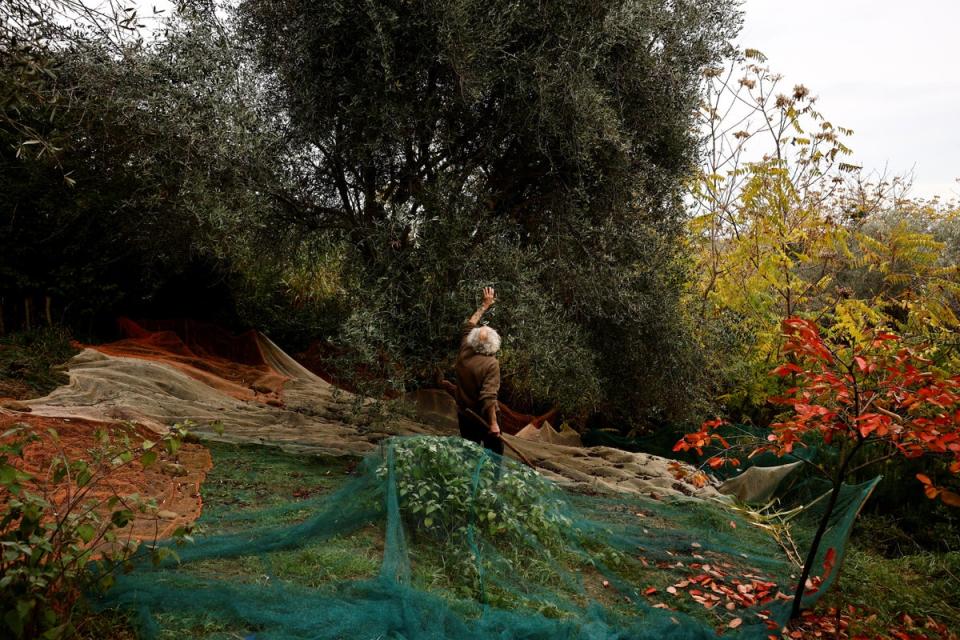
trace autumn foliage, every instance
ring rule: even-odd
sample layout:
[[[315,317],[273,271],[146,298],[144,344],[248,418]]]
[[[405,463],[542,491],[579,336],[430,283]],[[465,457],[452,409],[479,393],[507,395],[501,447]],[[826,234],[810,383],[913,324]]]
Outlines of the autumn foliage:
[[[896,455],[912,458],[934,455],[948,458],[950,473],[960,474],[960,376],[950,376],[939,370],[924,355],[924,346],[911,346],[894,333],[873,330],[860,342],[825,339],[814,322],[795,317],[783,321],[785,340],[783,351],[787,361],[771,371],[790,385],[783,393],[770,399],[773,403],[787,407],[787,413],[773,424],[765,442],[756,443],[747,454],[751,457],[768,450],[782,457],[807,444],[812,434],[818,434],[823,444],[839,446],[841,454],[836,470],[816,466],[828,479],[842,481],[846,473]],[[719,445],[729,451],[733,451],[716,429],[725,423],[715,419],[704,422],[700,431],[686,435],[674,446],[675,451],[696,450],[700,455],[705,447]],[[960,496],[946,489],[936,487],[927,475],[917,474],[927,496],[960,507]],[[740,463],[736,458],[715,456],[707,462],[714,468],[725,462]],[[863,450],[874,456],[863,459],[856,456]]]
[[[833,484],[829,502],[813,541],[797,591],[793,617],[799,615],[804,586],[843,482],[853,472],[892,457],[918,458],[925,456],[945,458],[951,473],[960,475],[960,376],[943,373],[926,354],[925,345],[912,345],[894,333],[871,329],[856,339],[847,334],[826,339],[814,322],[792,316],[783,322],[784,342],[782,350],[785,362],[770,372],[785,382],[786,390],[769,400],[787,409],[771,426],[767,439],[733,447],[716,431],[725,422],[717,419],[704,422],[699,431],[685,435],[674,447],[675,451],[695,451],[701,455],[706,447],[723,447],[724,453],[710,458],[706,464],[715,468],[727,462],[739,465],[739,459],[732,456],[739,451],[750,457],[769,451],[781,457],[793,455],[797,449],[813,444],[830,446],[838,452],[830,464],[807,459],[808,464]],[[948,505],[960,506],[960,495],[937,485],[925,474],[917,474],[927,498],[938,498]]]

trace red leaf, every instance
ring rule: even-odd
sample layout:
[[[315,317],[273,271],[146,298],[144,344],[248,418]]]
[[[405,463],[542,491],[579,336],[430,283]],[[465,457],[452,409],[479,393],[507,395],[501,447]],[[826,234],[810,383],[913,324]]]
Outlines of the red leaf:
[[[940,493],[940,497],[943,502],[948,505],[954,507],[960,507],[960,495],[950,491],[946,490],[942,490]]]
[[[835,563],[836,557],[836,553],[835,549],[831,547],[827,551],[825,555],[823,566],[824,566],[824,577],[829,576]]]
[[[780,377],[784,377],[792,373],[799,373],[803,371],[801,367],[795,364],[787,363],[777,367],[771,372],[772,374]]]

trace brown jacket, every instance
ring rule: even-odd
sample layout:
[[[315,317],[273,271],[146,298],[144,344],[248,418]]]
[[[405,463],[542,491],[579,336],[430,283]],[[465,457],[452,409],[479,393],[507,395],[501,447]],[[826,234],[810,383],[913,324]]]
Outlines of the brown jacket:
[[[458,405],[462,408],[474,410],[486,421],[489,417],[490,407],[498,408],[497,396],[500,385],[500,373],[499,364],[495,356],[477,353],[467,342],[467,337],[471,330],[477,327],[475,323],[466,322],[463,328],[460,348],[455,368],[458,385],[456,397]]]

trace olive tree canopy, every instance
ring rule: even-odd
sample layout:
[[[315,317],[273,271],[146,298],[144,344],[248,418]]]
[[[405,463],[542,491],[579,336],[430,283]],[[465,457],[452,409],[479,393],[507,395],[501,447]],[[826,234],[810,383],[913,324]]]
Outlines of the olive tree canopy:
[[[304,144],[294,168],[300,180],[295,219],[344,241],[356,298],[346,331],[403,360],[406,376],[425,376],[448,345],[472,299],[467,292],[481,284],[498,284],[504,296],[497,322],[507,335],[504,356],[513,372],[512,392],[585,410],[615,409],[612,415],[673,413],[689,404],[693,370],[689,337],[677,304],[686,274],[679,248],[682,183],[696,156],[697,136],[690,119],[697,104],[702,69],[718,60],[741,21],[733,0],[569,0],[551,3],[492,0],[381,0],[373,1],[245,0],[239,7],[242,34],[254,45],[277,109],[288,115],[291,134]]]

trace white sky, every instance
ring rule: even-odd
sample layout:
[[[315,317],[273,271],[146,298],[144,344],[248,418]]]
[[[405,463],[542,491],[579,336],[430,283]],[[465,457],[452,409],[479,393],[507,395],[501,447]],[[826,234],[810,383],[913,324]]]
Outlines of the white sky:
[[[805,84],[818,98],[818,109],[832,123],[855,130],[847,145],[854,149],[853,161],[868,170],[888,170],[891,174],[914,172],[914,196],[960,197],[960,101],[960,0],[806,0],[801,3],[788,3],[781,0],[744,0],[745,21],[739,44],[761,50],[768,57],[767,66],[784,76],[784,87]]]

